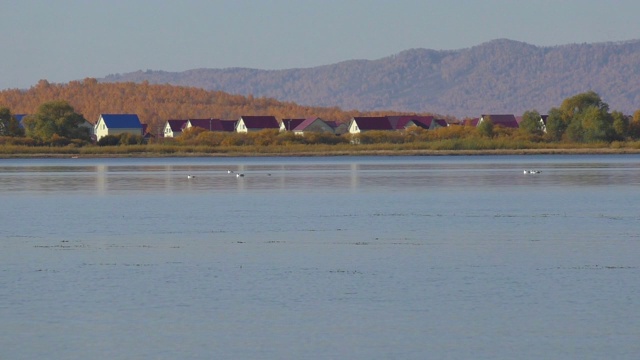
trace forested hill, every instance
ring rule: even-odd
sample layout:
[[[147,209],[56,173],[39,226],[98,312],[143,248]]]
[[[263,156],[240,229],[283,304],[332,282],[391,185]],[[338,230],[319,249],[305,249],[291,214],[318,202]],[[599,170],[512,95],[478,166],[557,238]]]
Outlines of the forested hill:
[[[278,118],[302,118],[318,116],[324,119],[345,122],[355,116],[374,116],[388,114],[397,114],[397,112],[361,112],[353,111],[347,112],[335,107],[326,108],[302,106],[289,102],[283,102],[267,98],[255,98],[251,96],[232,95],[218,91],[209,91],[197,88],[169,85],[153,85],[146,83],[137,84],[132,82],[122,83],[98,83],[96,79],[88,78],[81,81],[73,81],[66,84],[54,84],[44,80],[27,90],[15,89],[0,91],[0,107],[7,107],[14,114],[32,114],[45,102],[56,100],[65,100],[90,122],[95,123],[101,113],[137,113],[142,122],[150,125],[155,131],[169,119],[205,118],[236,119],[244,115],[272,115]]]
[[[372,110],[391,109],[402,111],[429,112],[452,115],[459,117],[476,116],[482,113],[508,113],[521,114],[526,110],[535,109],[543,113],[556,106],[564,99],[575,94],[591,90],[596,91],[611,108],[628,114],[640,108],[640,40],[616,43],[577,44],[552,47],[539,47],[520,42],[501,39],[466,49],[451,51],[415,49],[377,60],[356,60],[312,68],[268,71],[242,68],[218,69],[199,69],[180,72],[147,71],[110,75],[99,81],[108,82],[126,81],[176,84],[245,95],[264,96],[305,105],[339,107],[346,109]]]

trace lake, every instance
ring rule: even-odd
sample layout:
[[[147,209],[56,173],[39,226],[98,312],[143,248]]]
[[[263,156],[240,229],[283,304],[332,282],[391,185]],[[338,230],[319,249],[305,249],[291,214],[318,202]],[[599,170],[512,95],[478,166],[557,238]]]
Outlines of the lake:
[[[640,353],[640,155],[531,155],[523,156],[91,159],[0,159],[0,353],[2,359],[617,359],[635,359]],[[527,170],[539,170],[540,174],[523,174]]]

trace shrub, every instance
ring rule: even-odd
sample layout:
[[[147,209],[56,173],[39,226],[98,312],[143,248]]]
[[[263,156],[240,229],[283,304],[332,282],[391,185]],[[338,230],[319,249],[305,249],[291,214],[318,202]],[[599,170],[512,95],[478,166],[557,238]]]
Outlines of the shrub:
[[[99,139],[96,145],[101,146],[113,146],[118,145],[119,141],[120,141],[120,137],[115,135],[107,135]]]

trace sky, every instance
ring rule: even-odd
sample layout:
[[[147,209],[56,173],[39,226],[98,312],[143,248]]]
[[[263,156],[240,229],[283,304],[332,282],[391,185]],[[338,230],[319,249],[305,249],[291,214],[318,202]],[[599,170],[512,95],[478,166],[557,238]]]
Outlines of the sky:
[[[147,70],[184,71],[189,69],[243,67],[262,69],[306,68],[355,59],[375,60],[414,48],[453,50],[467,48],[496,39],[505,38],[542,46],[631,40],[640,38],[640,0],[537,0],[314,0],[4,0],[0,1],[0,89],[16,88],[27,89],[43,78],[53,83],[64,83],[89,77],[100,78],[110,74]]]

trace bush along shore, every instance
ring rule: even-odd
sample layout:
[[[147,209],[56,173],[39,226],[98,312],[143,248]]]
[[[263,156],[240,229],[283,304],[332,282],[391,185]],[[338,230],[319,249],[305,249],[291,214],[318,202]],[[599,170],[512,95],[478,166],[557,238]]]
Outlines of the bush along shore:
[[[72,144],[61,146],[38,146],[18,145],[6,143],[0,145],[0,158],[56,157],[63,158],[86,157],[193,157],[197,156],[212,157],[239,156],[341,156],[356,155],[371,156],[416,155],[472,155],[497,154],[609,154],[640,153],[640,141],[593,142],[589,143],[559,142],[538,142],[508,138],[490,138],[476,137],[430,140],[415,140],[404,142],[382,142],[353,144],[347,139],[337,144],[309,143],[297,143],[280,140],[286,136],[272,135],[273,143],[257,143],[249,141],[238,145],[214,144],[201,143],[197,140],[189,141],[181,141],[174,139],[166,139],[140,144],[124,144],[113,146],[99,146],[91,144],[82,145]],[[264,140],[265,134],[256,133],[243,135],[249,139],[260,136]],[[440,129],[431,132],[446,132],[447,129]]]

